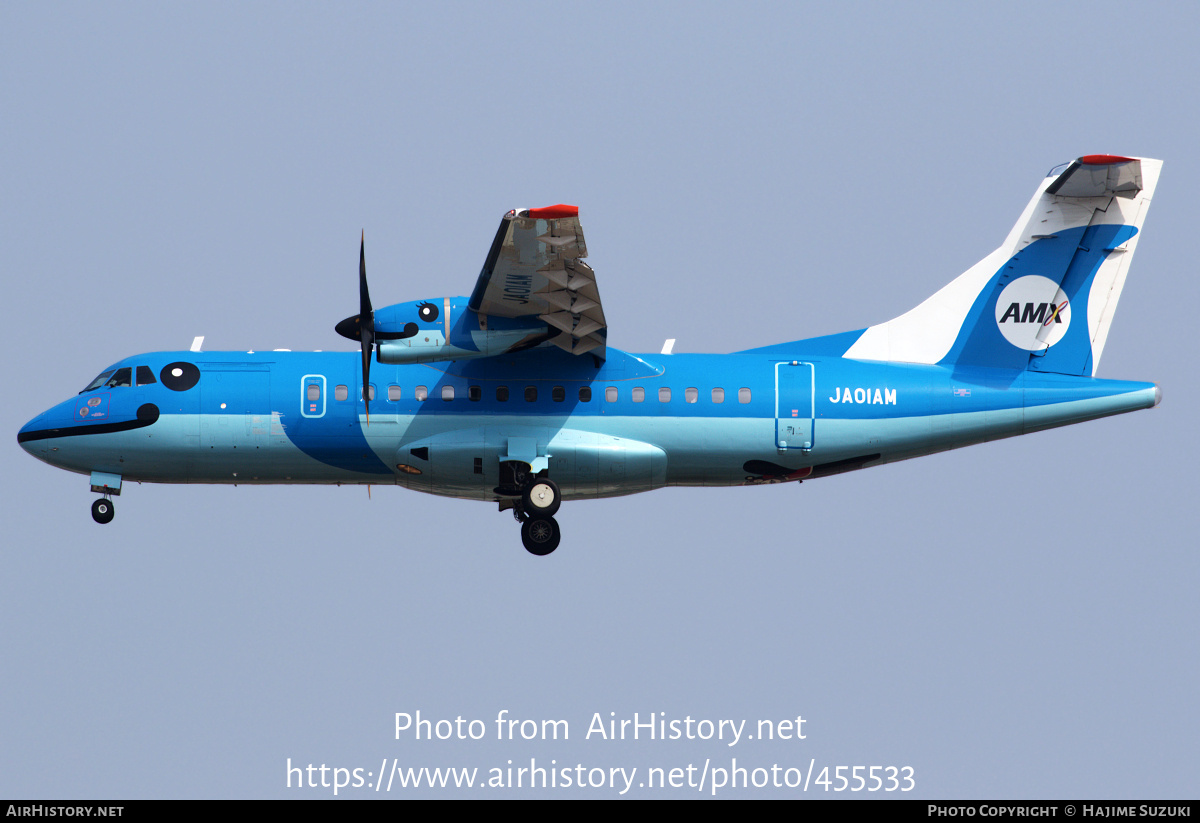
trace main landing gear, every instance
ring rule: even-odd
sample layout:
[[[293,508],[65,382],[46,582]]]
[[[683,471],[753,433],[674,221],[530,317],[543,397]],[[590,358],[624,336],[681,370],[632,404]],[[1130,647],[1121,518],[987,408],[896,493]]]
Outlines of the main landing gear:
[[[561,504],[561,494],[556,484],[547,478],[536,477],[528,481],[522,490],[519,508],[524,517],[518,516],[522,523],[521,531],[523,544],[528,551],[537,556],[546,556],[558,547],[561,537],[560,527],[553,516],[558,510]]]
[[[105,496],[94,501],[91,508],[92,516],[96,523],[107,524],[113,520],[115,513],[113,501]]]
[[[521,534],[524,547],[535,556],[544,556],[551,553],[558,547],[561,537],[560,527],[554,517],[561,504],[561,493],[557,485],[547,477],[537,475],[529,476],[527,463],[507,462],[502,465],[502,484],[495,491],[511,498],[501,502],[501,510],[512,507],[514,517],[521,525]]]

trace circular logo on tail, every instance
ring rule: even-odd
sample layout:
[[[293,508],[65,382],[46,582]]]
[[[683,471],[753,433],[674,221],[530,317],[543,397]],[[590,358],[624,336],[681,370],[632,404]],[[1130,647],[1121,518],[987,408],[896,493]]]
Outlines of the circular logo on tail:
[[[1028,351],[1035,351],[1050,347],[1062,339],[1070,325],[1071,309],[1067,296],[1053,280],[1037,275],[1028,275],[1014,280],[1003,289],[996,303],[996,322],[1005,339],[1013,345]]]

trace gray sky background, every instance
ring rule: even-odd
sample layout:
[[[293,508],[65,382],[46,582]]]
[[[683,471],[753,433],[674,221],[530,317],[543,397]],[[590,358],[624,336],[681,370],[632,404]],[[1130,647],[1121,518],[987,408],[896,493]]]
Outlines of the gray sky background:
[[[913,766],[918,797],[1195,797],[1200,722],[1195,479],[1196,235],[1198,11],[1188,4],[891,4],[164,4],[6,3],[0,6],[0,239],[8,401],[2,405],[4,568],[0,589],[0,797],[329,797],[330,791],[286,789],[286,760],[376,771],[384,757],[415,766],[639,767],[738,766]],[[1159,381],[1165,400],[1158,409],[795,486],[676,490],[564,506],[562,547],[547,560],[525,554],[513,519],[490,506],[390,489],[127,486],[110,527],[92,523],[87,480],[35,462],[17,447],[16,429],[126,354],[186,347],[201,333],[208,349],[347,349],[332,326],[356,310],[356,243],[365,229],[374,304],[469,293],[501,215],[511,207],[578,203],[615,346],[628,350],[727,351],[861,327],[903,313],[999,244],[1049,167],[1089,152],[1162,157],[1165,170],[1102,362],[1099,376]],[[743,720],[806,718],[804,741],[584,741],[594,712]],[[487,720],[489,738],[479,742],[394,740],[393,714],[420,710],[423,717]],[[503,709],[518,719],[567,719],[569,742],[496,742],[492,720]],[[695,789],[633,790],[635,796],[693,797]],[[611,797],[612,789],[532,794]]]

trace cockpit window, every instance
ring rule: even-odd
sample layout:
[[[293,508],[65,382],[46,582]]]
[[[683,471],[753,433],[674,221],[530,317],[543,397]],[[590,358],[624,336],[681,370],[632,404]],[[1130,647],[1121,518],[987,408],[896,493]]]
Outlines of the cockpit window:
[[[104,386],[109,387],[128,387],[132,385],[132,369],[129,367],[124,367],[117,370]]]
[[[122,367],[124,368],[106,370],[96,377],[80,394],[95,390],[99,388],[126,387],[132,386],[133,372],[132,367]],[[144,368],[148,377],[147,383],[155,382],[152,373],[145,367],[139,367],[138,377],[140,385],[142,381],[142,371]]]
[[[108,370],[104,371],[99,375],[80,392],[82,394],[96,389],[104,385],[113,374],[115,370],[113,368]]]
[[[147,366],[141,365],[136,368],[136,377],[138,386],[142,386],[156,383],[157,381],[151,369]]]

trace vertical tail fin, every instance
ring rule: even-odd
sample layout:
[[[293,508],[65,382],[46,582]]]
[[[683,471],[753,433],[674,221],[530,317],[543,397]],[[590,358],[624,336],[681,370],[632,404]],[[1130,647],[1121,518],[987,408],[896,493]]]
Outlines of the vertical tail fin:
[[[914,309],[890,321],[868,328],[843,356],[858,359],[1035,370],[1089,376],[1095,374],[1162,164],[1159,160],[1091,154],[1053,169],[1038,189],[1002,246]]]

